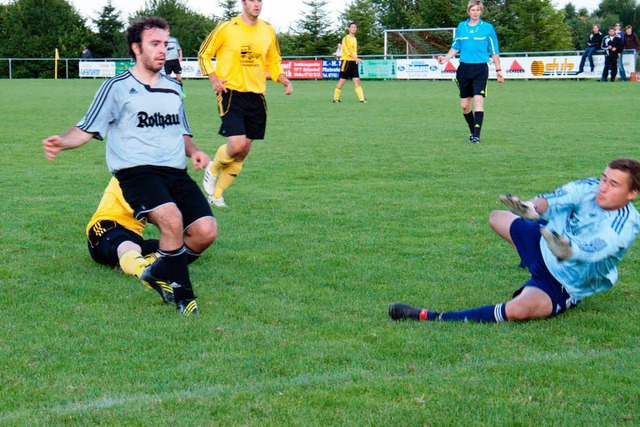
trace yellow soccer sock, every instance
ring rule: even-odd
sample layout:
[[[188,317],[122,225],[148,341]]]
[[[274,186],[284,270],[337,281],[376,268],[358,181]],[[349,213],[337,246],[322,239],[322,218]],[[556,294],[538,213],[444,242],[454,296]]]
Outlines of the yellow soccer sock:
[[[341,92],[341,88],[335,88],[333,98],[333,100],[339,101],[340,100]]]
[[[211,168],[211,173],[216,175],[220,172],[218,171],[234,161],[234,158],[229,156],[227,150],[227,144],[224,144],[219,147],[213,160],[213,164]]]
[[[356,86],[355,89],[355,91],[358,97],[359,101],[363,101],[365,100],[363,90],[361,86]]]
[[[233,182],[240,173],[243,166],[243,162],[235,161],[224,167],[219,175],[218,179],[213,196],[215,198],[221,198],[223,191],[227,189]]]
[[[135,276],[139,278],[144,270],[150,263],[138,252],[134,250],[131,250],[126,252],[120,257],[119,261],[121,269],[127,274]]]

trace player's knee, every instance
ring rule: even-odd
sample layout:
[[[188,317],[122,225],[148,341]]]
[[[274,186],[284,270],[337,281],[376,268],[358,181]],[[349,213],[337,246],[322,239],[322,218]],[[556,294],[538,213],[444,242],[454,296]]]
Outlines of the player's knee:
[[[185,234],[196,241],[197,246],[207,248],[217,239],[217,221],[211,217],[206,217],[197,221],[187,228]]]

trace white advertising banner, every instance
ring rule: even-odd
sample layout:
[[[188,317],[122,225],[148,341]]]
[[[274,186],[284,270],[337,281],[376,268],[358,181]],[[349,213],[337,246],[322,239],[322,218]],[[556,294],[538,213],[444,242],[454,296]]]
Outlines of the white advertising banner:
[[[198,61],[181,61],[182,73],[182,78],[199,78],[206,77],[208,76],[203,76],[199,66]],[[213,61],[214,67],[215,70],[215,61]]]
[[[505,79],[544,79],[567,78],[600,78],[604,64],[604,55],[598,54],[593,56],[594,64],[594,72],[591,72],[589,62],[585,63],[585,72],[577,75],[581,58],[579,55],[554,56],[520,56],[516,57],[506,56],[501,57],[501,66]],[[445,64],[439,64],[436,59],[396,59],[395,78],[400,79],[454,79],[459,63],[458,58],[455,58]],[[622,59],[627,76],[632,72],[636,71],[634,53],[623,54]],[[496,73],[494,63],[489,62],[489,78],[496,79]]]
[[[80,61],[79,64],[79,77],[92,77],[107,78],[115,76],[116,72],[115,62],[104,62],[84,61]]]

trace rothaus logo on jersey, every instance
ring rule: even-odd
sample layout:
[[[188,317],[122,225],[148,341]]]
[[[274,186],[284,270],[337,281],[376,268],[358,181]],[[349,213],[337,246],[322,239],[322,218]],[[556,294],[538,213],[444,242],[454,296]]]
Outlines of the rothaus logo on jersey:
[[[253,53],[252,46],[250,45],[241,46],[240,53],[240,58],[242,66],[253,67],[259,66],[256,60],[262,56],[258,53]]]
[[[157,112],[150,115],[149,113],[143,111],[139,111],[137,115],[138,121],[137,128],[147,128],[160,127],[164,128],[168,126],[173,126],[180,125],[180,121],[179,114],[164,114]]]

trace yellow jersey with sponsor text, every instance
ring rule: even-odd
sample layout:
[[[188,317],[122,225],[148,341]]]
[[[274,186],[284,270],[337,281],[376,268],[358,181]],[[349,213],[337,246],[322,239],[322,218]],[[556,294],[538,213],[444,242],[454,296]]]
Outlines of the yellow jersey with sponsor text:
[[[266,73],[268,72],[273,80],[277,82],[279,75],[284,73],[281,64],[281,55],[275,31],[271,25],[260,19],[254,27],[243,23],[241,15],[230,20],[220,23],[209,35],[201,45],[198,55],[199,65],[203,74],[207,76],[215,71],[216,76],[222,80],[226,80],[225,87],[232,90],[262,94],[266,92]],[[216,57],[215,67],[211,60]]]

